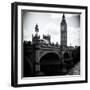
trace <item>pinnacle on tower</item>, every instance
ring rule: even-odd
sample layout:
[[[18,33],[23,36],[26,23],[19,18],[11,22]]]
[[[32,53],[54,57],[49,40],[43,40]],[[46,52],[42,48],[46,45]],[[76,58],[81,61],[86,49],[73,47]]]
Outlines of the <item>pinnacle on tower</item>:
[[[63,19],[65,19],[65,16],[63,12]]]
[[[66,21],[65,18],[65,14],[63,12],[62,21]]]
[[[37,35],[39,31],[38,24],[35,25],[35,31]]]
[[[65,14],[63,12],[61,24],[65,24],[66,23]]]

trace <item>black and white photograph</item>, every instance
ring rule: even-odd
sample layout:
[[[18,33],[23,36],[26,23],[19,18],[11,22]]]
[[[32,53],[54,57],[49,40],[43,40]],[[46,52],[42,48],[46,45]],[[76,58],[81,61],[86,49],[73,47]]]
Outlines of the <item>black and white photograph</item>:
[[[13,27],[12,25],[13,33],[13,41],[14,41],[12,45],[14,53],[12,57],[16,56],[16,58],[13,58],[12,63],[12,71],[15,73],[12,73],[12,78],[13,78],[12,82],[12,86],[17,86],[22,85],[20,86],[38,85],[42,85],[47,84],[45,85],[52,84],[59,84],[70,83],[87,82],[87,55],[86,56],[87,50],[87,23],[87,7],[60,5],[41,4],[25,3],[13,3],[12,6],[12,19]]]
[[[22,11],[22,22],[23,40],[23,59],[24,57],[23,64],[23,77],[38,76],[59,75],[80,75],[80,14],[73,14],[62,12],[64,13],[46,13],[38,12]]]

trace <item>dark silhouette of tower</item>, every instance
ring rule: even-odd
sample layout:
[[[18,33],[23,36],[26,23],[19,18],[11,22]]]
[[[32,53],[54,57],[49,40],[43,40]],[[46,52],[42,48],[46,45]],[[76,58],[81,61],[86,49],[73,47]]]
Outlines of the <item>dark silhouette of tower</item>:
[[[61,24],[61,46],[67,46],[67,24],[65,19],[65,15],[63,13]]]
[[[40,38],[39,34],[38,36],[39,28],[37,23],[35,26],[35,31],[36,33],[34,37],[32,34],[32,43],[35,44],[39,44]]]

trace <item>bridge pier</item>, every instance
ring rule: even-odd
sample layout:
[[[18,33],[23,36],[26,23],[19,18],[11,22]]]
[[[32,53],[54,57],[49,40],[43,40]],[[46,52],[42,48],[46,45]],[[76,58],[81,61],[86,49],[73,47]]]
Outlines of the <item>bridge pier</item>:
[[[35,56],[35,63],[36,61],[35,66],[35,72],[40,72],[40,67],[39,56],[39,52],[40,51],[36,50],[35,54],[36,58]]]
[[[38,63],[36,63],[35,67],[35,71],[38,72],[40,72],[40,64]]]

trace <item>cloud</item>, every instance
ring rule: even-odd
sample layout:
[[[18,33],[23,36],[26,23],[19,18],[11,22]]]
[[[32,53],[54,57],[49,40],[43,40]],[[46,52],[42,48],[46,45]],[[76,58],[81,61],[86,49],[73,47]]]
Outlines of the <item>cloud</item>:
[[[59,34],[60,30],[59,32],[60,29],[57,24],[53,23],[48,23],[45,28],[44,28],[46,32],[50,34],[55,35]]]

